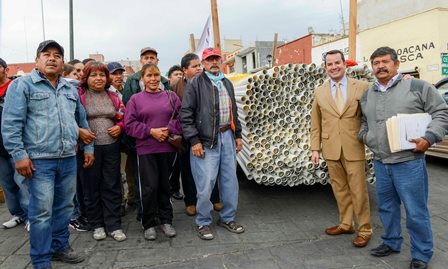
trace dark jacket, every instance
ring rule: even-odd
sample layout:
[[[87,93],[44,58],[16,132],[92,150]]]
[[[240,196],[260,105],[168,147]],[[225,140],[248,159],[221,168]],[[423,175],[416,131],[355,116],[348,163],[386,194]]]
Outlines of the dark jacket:
[[[141,77],[141,71],[138,71],[128,78],[126,81],[123,91],[123,92],[122,100],[125,106],[127,103],[130,99],[132,95],[141,92],[140,84],[139,84]],[[161,77],[161,82],[164,86],[166,90],[170,90],[170,87],[169,80],[162,76]]]
[[[189,81],[184,93],[181,112],[183,136],[193,145],[200,143],[207,147],[213,148],[217,142],[217,136],[219,132],[219,98],[218,89],[212,83],[204,71]],[[231,123],[232,129],[236,138],[241,138],[241,125],[238,118],[237,109],[233,86],[230,80],[224,78],[223,83],[231,99],[232,112],[231,117]]]

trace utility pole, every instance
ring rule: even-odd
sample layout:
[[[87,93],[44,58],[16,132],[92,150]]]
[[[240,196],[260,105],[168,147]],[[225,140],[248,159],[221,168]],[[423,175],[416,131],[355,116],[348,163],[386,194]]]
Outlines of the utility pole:
[[[272,65],[271,65],[272,67],[275,66],[276,59],[277,43],[278,34],[276,32],[274,35],[274,36],[273,52],[272,53]]]
[[[219,26],[218,11],[217,4],[217,0],[211,0],[212,21],[213,26],[214,40],[214,47],[219,49],[221,51],[220,35]]]
[[[73,0],[69,0],[69,23],[70,47],[70,60],[73,60],[74,58],[74,36],[73,17]]]
[[[44,11],[43,0],[41,0],[41,10],[42,24],[43,36],[43,40],[46,40],[45,35],[45,30],[44,15]]]
[[[190,48],[193,53],[196,51],[195,41],[194,39],[194,35],[192,32],[190,35]]]
[[[350,6],[349,27],[349,59],[355,60],[356,62],[356,42],[357,22],[357,1],[355,0],[350,0]]]

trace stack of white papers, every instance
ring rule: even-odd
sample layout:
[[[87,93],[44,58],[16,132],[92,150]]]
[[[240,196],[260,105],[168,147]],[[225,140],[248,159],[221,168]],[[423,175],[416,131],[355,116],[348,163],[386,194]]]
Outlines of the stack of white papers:
[[[410,139],[419,138],[425,135],[428,126],[432,119],[428,113],[418,113],[414,114],[399,114],[390,118],[386,121],[387,133],[391,152],[397,152],[405,150],[413,149],[417,146],[415,143],[409,142]]]

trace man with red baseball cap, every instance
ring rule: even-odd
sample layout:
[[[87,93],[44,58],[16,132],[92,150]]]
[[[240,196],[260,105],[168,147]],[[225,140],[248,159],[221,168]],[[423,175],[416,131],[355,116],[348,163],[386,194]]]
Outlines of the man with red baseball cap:
[[[202,63],[204,71],[190,80],[187,85],[183,100],[181,112],[183,134],[185,139],[191,143],[191,169],[197,190],[196,221],[198,236],[204,240],[210,240],[214,238],[213,232],[210,228],[212,221],[211,213],[213,208],[210,198],[212,191],[218,177],[218,181],[222,206],[217,224],[234,233],[244,233],[244,227],[235,221],[238,199],[238,182],[236,174],[236,155],[242,148],[242,142],[241,125],[238,119],[237,109],[233,85],[224,75],[220,69],[222,61],[219,49],[213,48],[206,48],[202,54]]]

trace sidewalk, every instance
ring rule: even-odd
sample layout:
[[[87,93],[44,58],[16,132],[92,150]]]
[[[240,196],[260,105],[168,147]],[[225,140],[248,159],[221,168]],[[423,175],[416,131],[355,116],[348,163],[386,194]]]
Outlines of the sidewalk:
[[[288,268],[314,268],[318,269],[335,268],[408,268],[410,260],[409,239],[406,232],[402,253],[383,258],[376,258],[369,255],[369,250],[379,244],[382,230],[378,217],[374,186],[368,186],[371,197],[372,218],[374,231],[373,239],[365,249],[359,249],[352,246],[351,241],[354,235],[329,236],[324,233],[325,227],[336,225],[338,220],[336,204],[329,185],[301,186],[296,188],[260,186],[253,182],[241,178],[238,221],[245,226],[246,232],[240,235],[232,234],[220,227],[212,226],[216,236],[214,240],[204,241],[198,238],[195,231],[194,218],[184,214],[183,201],[174,201],[174,225],[179,234],[174,238],[169,240],[161,233],[154,242],[144,240],[140,224],[135,221],[135,213],[128,214],[123,220],[123,227],[128,237],[126,241],[119,243],[110,238],[100,242],[93,240],[91,233],[72,232],[71,240],[73,248],[87,256],[86,261],[75,266],[59,263],[53,263],[53,268],[223,268],[253,269]],[[436,269],[448,268],[448,184],[447,180],[448,168],[442,161],[430,160],[428,166],[430,181],[430,207],[435,245],[433,259],[429,268]],[[30,264],[28,236],[23,226],[8,230],[0,229],[0,269],[33,268]],[[10,217],[4,204],[0,204],[0,220],[6,220]],[[405,222],[402,228],[405,232]]]

